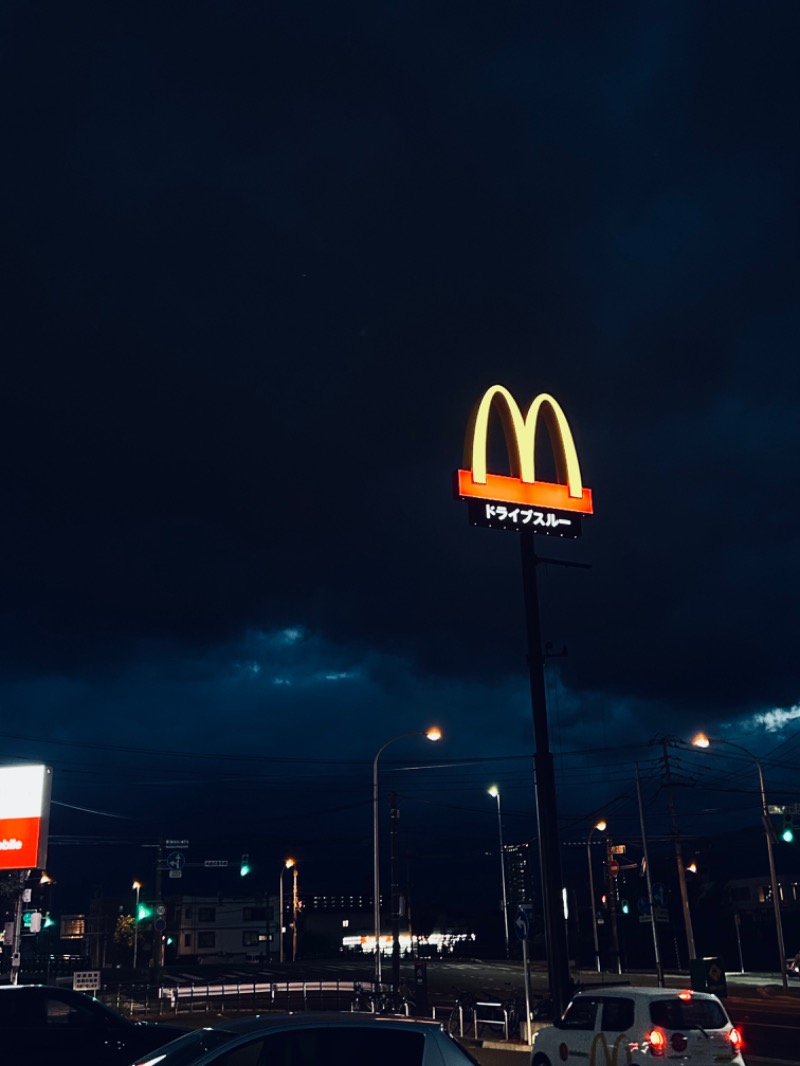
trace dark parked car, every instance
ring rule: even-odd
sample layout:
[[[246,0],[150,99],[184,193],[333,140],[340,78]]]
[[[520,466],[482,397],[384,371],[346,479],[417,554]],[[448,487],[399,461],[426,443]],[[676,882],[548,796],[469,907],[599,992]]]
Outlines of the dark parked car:
[[[0,1055],[3,1063],[25,1066],[90,1066],[124,1066],[185,1033],[187,1029],[176,1026],[134,1021],[125,1018],[88,994],[67,988],[38,985],[0,985]]]
[[[136,1066],[287,1066],[292,1063],[307,1066],[462,1066],[477,1066],[474,1060],[444,1030],[440,1023],[401,1018],[310,1012],[312,1013],[255,1016],[231,1022],[220,1022],[211,1027],[188,1034],[147,1057],[136,1060]]]

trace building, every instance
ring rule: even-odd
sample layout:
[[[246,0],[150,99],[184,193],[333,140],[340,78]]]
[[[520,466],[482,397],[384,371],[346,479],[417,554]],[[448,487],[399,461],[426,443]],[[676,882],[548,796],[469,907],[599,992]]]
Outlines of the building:
[[[278,910],[276,897],[265,896],[225,898],[217,896],[183,896],[170,899],[165,930],[173,942],[167,955],[178,959],[190,957],[199,961],[267,961],[278,954],[279,943],[275,924]]]

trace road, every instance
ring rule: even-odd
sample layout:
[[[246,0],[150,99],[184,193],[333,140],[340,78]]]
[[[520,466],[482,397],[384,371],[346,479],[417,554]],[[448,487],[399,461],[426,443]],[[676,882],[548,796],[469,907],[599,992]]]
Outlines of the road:
[[[734,1023],[741,1026],[745,1037],[745,1060],[749,1066],[777,1066],[782,1063],[800,1064],[800,982],[794,982],[788,994],[783,994],[779,981],[769,975],[728,975],[728,995],[724,1001]],[[401,968],[401,979],[409,989],[419,1008],[423,1005],[423,982],[427,993],[427,1010],[419,1009],[420,1016],[448,1018],[458,991],[470,991],[488,999],[502,999],[514,989],[524,1004],[524,980],[521,963],[513,961],[437,960],[425,964],[424,974],[405,961]],[[370,961],[343,959],[324,962],[311,960],[259,968],[258,979],[278,982],[312,980],[362,981],[369,986],[373,977]],[[468,1048],[483,1066],[528,1066],[528,1057],[524,1051],[480,1046],[471,1042]],[[654,976],[641,974],[607,975],[585,972],[575,976],[582,982],[612,987],[621,983],[655,985]],[[245,976],[240,967],[221,967],[217,973],[202,967],[197,976],[204,980],[241,979]],[[546,989],[547,976],[543,969],[534,969],[531,975],[532,997],[541,996]],[[667,975],[668,987],[686,987],[689,981],[685,974]],[[255,976],[250,969],[249,980]]]

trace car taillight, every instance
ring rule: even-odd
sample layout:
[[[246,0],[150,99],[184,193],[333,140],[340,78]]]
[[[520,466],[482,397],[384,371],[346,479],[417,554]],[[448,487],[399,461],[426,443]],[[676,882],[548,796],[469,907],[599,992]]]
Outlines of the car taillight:
[[[734,1027],[728,1032],[728,1038],[735,1052],[739,1052],[743,1050],[744,1043],[742,1034],[740,1030]]]
[[[645,1036],[645,1041],[654,1057],[664,1056],[666,1048],[666,1035],[661,1029],[653,1029]]]
[[[671,1045],[673,1050],[677,1052],[681,1052],[685,1051],[688,1044],[687,1038],[684,1034],[675,1032],[671,1038]]]

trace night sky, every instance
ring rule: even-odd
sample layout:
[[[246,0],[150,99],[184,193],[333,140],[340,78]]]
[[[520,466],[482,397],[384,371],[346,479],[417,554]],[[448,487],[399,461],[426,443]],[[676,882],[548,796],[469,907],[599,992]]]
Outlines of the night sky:
[[[371,893],[371,759],[388,739],[438,723],[444,741],[404,738],[381,755],[381,788],[398,792],[404,850],[418,894],[444,900],[495,889],[496,807],[485,788],[500,785],[507,842],[535,841],[531,721],[518,543],[515,534],[471,528],[451,489],[471,408],[490,384],[505,384],[523,404],[549,391],[567,412],[596,511],[576,543],[537,538],[541,554],[587,567],[541,567],[541,606],[562,840],[579,843],[602,813],[619,841],[638,833],[633,772],[642,767],[648,820],[660,826],[666,806],[655,737],[689,741],[697,728],[747,747],[762,759],[771,803],[800,803],[798,306],[797,3],[624,3],[148,2],[133,4],[5,3],[0,19],[3,48],[0,449],[0,689],[4,762],[45,761],[55,769],[50,864],[63,892],[127,892],[131,876],[152,881],[153,844],[162,836],[191,838],[191,860],[253,857],[255,882],[275,892],[282,858],[296,855],[306,891]],[[674,748],[683,830],[691,840],[720,823],[758,825],[757,775],[745,756]],[[184,888],[217,890],[199,871]]]

